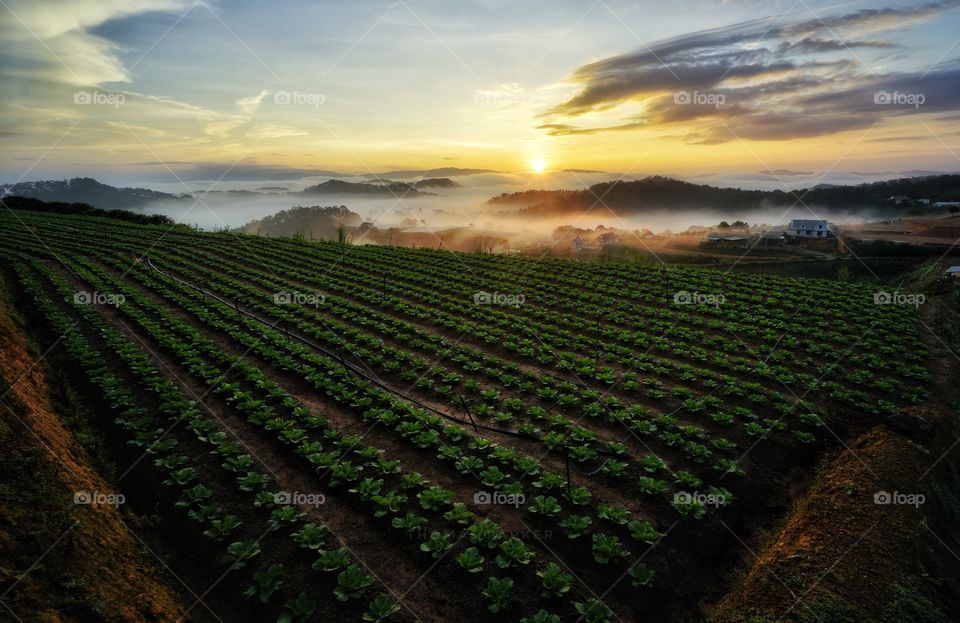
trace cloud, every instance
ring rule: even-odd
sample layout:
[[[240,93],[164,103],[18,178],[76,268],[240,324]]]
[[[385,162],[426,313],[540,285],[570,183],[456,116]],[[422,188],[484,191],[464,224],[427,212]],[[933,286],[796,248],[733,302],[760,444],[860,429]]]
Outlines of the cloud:
[[[44,79],[73,86],[98,86],[106,83],[130,81],[129,73],[118,58],[118,49],[111,41],[90,32],[96,27],[110,20],[156,11],[182,11],[191,5],[187,0],[53,0],[42,2],[35,0],[7,0],[0,14],[0,73],[6,77]]]
[[[242,113],[248,116],[253,116],[259,108],[263,100],[268,94],[268,90],[262,90],[259,94],[242,98],[236,100],[236,104]]]
[[[262,139],[291,137],[296,136],[303,136],[309,133],[287,125],[271,123],[265,123],[254,126],[246,135],[250,137]]]
[[[640,50],[583,65],[574,71],[569,81],[581,88],[571,97],[541,114],[539,129],[553,136],[604,133],[697,122],[698,132],[679,133],[688,142],[710,144],[742,139],[769,140],[819,136],[871,127],[885,118],[916,113],[954,111],[960,107],[960,68],[949,62],[928,73],[926,66],[913,73],[877,74],[858,55],[864,51],[885,54],[900,45],[882,35],[960,7],[960,0],[950,0],[903,8],[866,9],[850,13],[783,23],[764,18],[662,40]],[[884,92],[892,97],[890,102],[882,101]],[[576,117],[588,120],[575,125]],[[916,107],[917,95],[924,101]]]

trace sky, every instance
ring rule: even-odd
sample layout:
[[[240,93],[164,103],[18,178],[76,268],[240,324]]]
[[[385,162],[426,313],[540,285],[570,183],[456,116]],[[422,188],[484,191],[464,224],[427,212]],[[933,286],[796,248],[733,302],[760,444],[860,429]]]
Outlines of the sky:
[[[839,171],[960,171],[960,0],[934,2],[707,1],[434,0],[374,1],[0,0],[0,183],[87,175],[113,183],[231,179],[272,180],[326,172],[359,175],[395,170],[464,167],[525,174],[535,186],[539,176],[566,169],[614,172],[629,177],[766,174],[786,178]]]

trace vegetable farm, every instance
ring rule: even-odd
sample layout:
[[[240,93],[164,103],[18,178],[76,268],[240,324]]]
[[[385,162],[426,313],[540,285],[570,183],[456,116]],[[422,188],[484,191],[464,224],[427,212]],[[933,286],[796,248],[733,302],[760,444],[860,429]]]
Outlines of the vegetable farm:
[[[720,598],[746,531],[774,526],[792,504],[788,490],[800,471],[812,475],[822,454],[842,446],[847,431],[866,429],[904,408],[925,403],[930,379],[914,306],[876,304],[877,286],[657,265],[603,263],[260,237],[137,224],[101,218],[8,210],[0,215],[0,262],[50,344],[57,344],[77,383],[96,395],[107,434],[125,449],[116,479],[136,508],[150,507],[194,554],[216,593],[229,596],[257,621],[566,621],[697,620],[699,604]],[[190,616],[205,617],[199,595]]]

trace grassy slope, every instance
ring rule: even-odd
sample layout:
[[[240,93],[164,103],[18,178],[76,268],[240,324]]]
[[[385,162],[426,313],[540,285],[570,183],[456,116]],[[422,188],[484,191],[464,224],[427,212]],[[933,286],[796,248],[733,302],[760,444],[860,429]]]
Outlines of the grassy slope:
[[[45,621],[173,621],[183,612],[174,592],[156,569],[160,563],[149,554],[124,522],[132,520],[112,506],[86,506],[73,504],[74,491],[115,491],[94,466],[87,451],[63,422],[62,403],[54,398],[46,367],[32,348],[0,282],[0,381],[5,395],[0,406],[0,446],[3,450],[0,466],[0,612],[0,620]]]

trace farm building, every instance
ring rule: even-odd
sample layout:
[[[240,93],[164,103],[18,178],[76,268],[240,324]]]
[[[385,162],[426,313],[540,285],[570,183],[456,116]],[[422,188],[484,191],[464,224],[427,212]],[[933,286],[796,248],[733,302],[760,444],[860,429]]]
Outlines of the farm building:
[[[741,234],[729,234],[709,233],[704,239],[702,244],[706,246],[712,246],[724,248],[747,248],[753,239],[753,236]]]
[[[815,220],[793,219],[790,223],[787,229],[788,236],[803,238],[826,237],[830,235],[830,230],[826,220]]]
[[[780,246],[785,244],[786,239],[783,231],[777,230],[769,230],[761,233],[759,237],[758,244],[762,246]]]

